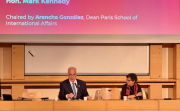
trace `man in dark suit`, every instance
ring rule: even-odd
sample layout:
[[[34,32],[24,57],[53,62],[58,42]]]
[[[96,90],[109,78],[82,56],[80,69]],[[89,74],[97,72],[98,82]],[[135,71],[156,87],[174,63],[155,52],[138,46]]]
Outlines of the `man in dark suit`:
[[[79,99],[84,99],[84,97],[87,97],[88,100],[92,100],[92,99],[89,95],[87,91],[86,85],[87,84],[83,81],[75,78],[77,77],[76,68],[74,67],[70,67],[68,70],[68,78],[70,79],[67,79],[64,81],[60,83],[60,89],[59,96],[58,96],[60,100],[64,100]]]

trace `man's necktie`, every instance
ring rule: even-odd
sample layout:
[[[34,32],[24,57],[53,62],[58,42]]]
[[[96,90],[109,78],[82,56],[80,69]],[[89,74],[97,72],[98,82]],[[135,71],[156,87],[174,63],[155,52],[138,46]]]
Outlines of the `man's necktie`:
[[[74,97],[75,99],[77,95],[76,93],[75,84],[76,83],[72,83],[73,85]]]

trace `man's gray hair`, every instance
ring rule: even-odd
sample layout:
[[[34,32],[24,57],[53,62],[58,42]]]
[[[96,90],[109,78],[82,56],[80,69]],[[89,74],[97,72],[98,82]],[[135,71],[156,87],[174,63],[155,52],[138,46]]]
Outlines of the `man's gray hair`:
[[[72,69],[74,69],[76,72],[76,68],[74,67],[70,67],[69,66],[68,71]]]

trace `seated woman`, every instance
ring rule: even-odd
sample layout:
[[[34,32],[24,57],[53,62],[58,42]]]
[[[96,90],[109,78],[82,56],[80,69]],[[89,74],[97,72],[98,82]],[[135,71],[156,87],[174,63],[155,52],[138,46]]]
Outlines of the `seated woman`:
[[[132,73],[128,74],[126,77],[127,79],[126,80],[127,82],[128,83],[122,86],[121,99],[123,99],[123,96],[127,96],[127,99],[143,99],[142,92],[141,88],[139,84],[137,84],[137,78],[136,74]]]

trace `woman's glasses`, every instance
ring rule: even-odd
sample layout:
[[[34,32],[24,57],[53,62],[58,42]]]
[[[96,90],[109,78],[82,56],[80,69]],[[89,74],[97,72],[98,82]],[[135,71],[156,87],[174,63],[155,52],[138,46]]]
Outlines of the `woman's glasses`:
[[[126,81],[130,82],[131,80],[126,79]]]

